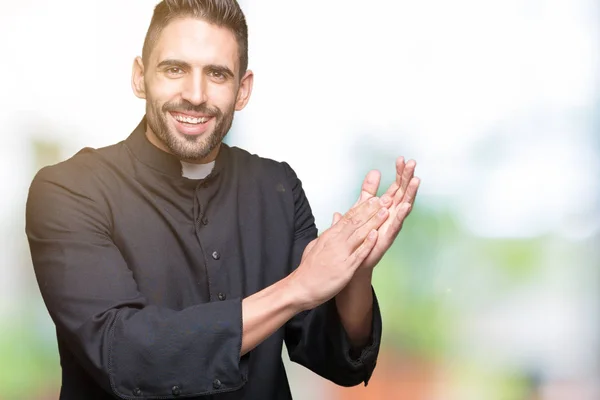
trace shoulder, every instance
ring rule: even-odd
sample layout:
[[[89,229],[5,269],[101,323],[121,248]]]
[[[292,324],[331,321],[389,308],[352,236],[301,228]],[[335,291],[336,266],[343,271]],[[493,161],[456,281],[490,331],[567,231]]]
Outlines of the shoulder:
[[[311,207],[307,198],[301,181],[292,167],[287,161],[278,161],[252,154],[245,150],[235,147],[230,147],[232,158],[236,160],[237,170],[246,182],[250,182],[254,188],[259,188],[265,193],[278,193],[277,197],[284,199],[291,209],[295,218],[301,222],[305,221],[309,225],[314,223]]]
[[[284,181],[296,185],[298,180],[296,173],[287,161],[279,161],[258,155],[241,148],[232,146],[229,149],[233,162],[238,170],[249,177],[260,180],[273,180]]]
[[[98,149],[84,148],[70,158],[57,164],[45,167],[38,171],[32,181],[28,191],[26,205],[26,231],[29,237],[45,237],[51,234],[55,236],[75,231],[84,232],[88,229],[100,229],[104,232],[108,232],[111,224],[110,214],[106,201],[106,192],[102,181],[107,174],[102,172],[107,170],[103,165],[106,161],[107,154],[116,150],[119,145],[114,145],[106,148]]]
[[[106,174],[107,166],[118,164],[118,160],[123,150],[122,142],[113,145],[96,149],[87,147],[82,149],[69,158],[56,164],[44,167],[37,172],[32,180],[29,191],[29,196],[37,197],[42,196],[47,192],[44,188],[52,187],[57,189],[66,195],[70,194],[75,195],[80,194],[90,198],[99,192],[100,184]]]

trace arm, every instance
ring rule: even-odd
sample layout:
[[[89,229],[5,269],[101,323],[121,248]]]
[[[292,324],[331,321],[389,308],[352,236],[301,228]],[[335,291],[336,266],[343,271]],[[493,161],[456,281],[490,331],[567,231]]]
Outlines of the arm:
[[[348,336],[351,348],[355,351],[368,345],[372,331],[373,309],[373,291],[371,283],[372,277],[372,271],[359,271],[350,282],[335,298],[336,307],[340,317],[341,322]]]

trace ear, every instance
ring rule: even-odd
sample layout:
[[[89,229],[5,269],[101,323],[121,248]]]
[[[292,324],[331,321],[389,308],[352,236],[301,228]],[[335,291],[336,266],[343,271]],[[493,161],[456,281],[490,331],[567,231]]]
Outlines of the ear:
[[[243,78],[241,79],[236,101],[235,108],[236,111],[241,111],[247,104],[250,98],[253,86],[253,80],[254,76],[252,71],[248,70],[245,74]]]
[[[136,96],[141,99],[146,99],[146,94],[144,78],[144,65],[141,57],[137,56],[135,59],[133,65],[131,82],[133,91]]]

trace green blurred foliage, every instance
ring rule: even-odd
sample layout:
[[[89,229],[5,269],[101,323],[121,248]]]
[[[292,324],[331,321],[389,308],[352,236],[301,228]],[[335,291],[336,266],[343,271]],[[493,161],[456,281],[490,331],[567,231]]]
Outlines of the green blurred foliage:
[[[60,384],[60,368],[57,348],[53,332],[41,331],[33,314],[24,309],[18,317],[3,320],[0,326],[0,354],[2,354],[2,366],[0,370],[0,400],[41,400],[47,398],[57,398],[58,388]]]

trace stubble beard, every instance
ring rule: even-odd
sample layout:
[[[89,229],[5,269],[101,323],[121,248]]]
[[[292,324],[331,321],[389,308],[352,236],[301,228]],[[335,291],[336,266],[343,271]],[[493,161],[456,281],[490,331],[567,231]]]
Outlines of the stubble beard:
[[[158,102],[147,102],[146,118],[148,126],[152,131],[157,139],[162,142],[169,152],[181,160],[194,162],[203,160],[221,143],[231,127],[233,122],[235,110],[233,104],[223,113],[218,107],[210,107],[204,103],[196,106],[184,100],[176,103],[172,102],[165,103],[161,106]],[[170,128],[168,120],[168,112],[180,112],[185,113],[186,111],[200,113],[211,116],[214,120],[214,127],[212,131],[196,136],[180,134],[174,127]],[[212,120],[206,123],[212,123]]]

